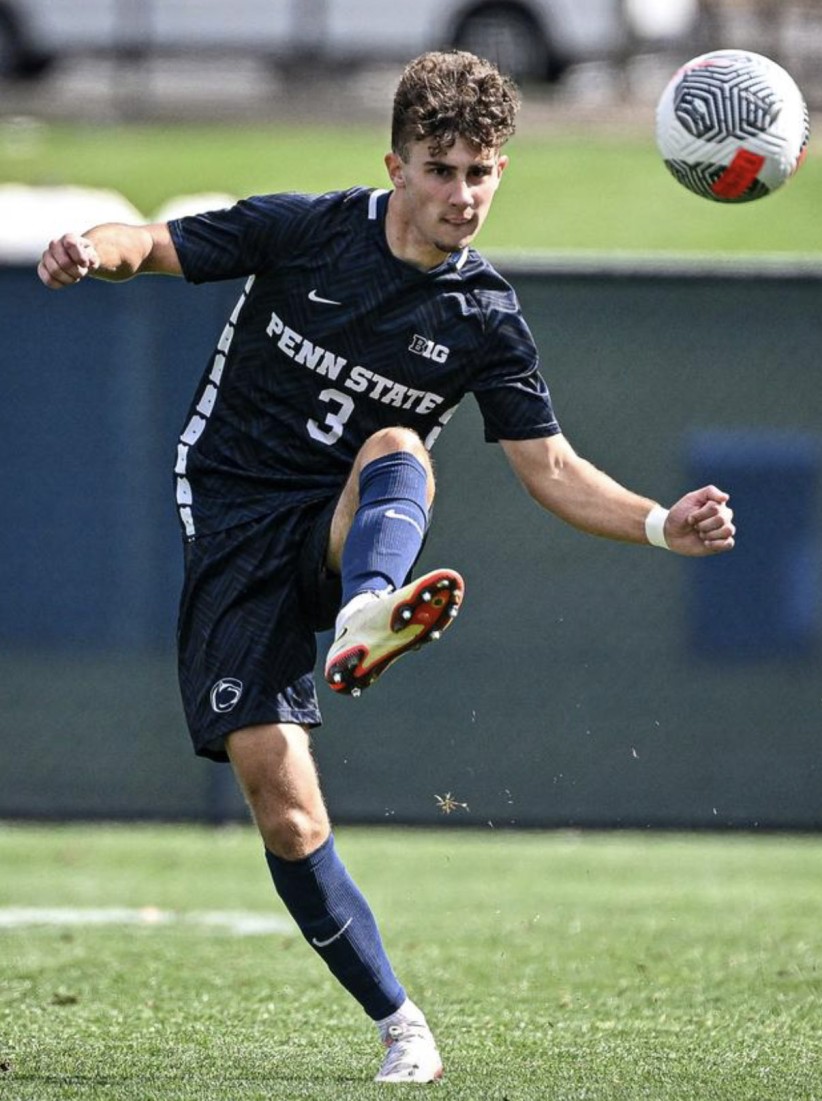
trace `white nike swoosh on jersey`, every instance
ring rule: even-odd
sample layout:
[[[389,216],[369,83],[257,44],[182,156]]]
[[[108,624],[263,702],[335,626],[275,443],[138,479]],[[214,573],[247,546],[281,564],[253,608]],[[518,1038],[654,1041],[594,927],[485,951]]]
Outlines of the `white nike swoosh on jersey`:
[[[419,532],[420,536],[424,536],[424,532],[418,523],[413,518],[395,511],[393,508],[389,508],[384,515],[389,518],[402,520],[412,525]]]
[[[313,302],[338,306],[342,306],[341,302],[320,296],[316,290],[317,289],[312,289],[308,295],[309,300]]]
[[[353,917],[350,917],[346,923],[333,935],[329,938],[324,940],[319,940],[312,937],[312,944],[318,948],[322,948],[328,946],[343,935],[343,934],[353,921]]]

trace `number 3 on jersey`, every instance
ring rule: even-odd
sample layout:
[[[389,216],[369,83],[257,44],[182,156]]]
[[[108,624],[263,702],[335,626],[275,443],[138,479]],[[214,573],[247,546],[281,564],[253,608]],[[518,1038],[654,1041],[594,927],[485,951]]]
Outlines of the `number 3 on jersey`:
[[[354,402],[351,397],[333,388],[329,388],[322,391],[319,395],[320,400],[332,406],[325,417],[322,428],[313,418],[307,421],[307,429],[309,434],[313,439],[330,446],[337,442],[342,436],[345,424],[354,410]]]

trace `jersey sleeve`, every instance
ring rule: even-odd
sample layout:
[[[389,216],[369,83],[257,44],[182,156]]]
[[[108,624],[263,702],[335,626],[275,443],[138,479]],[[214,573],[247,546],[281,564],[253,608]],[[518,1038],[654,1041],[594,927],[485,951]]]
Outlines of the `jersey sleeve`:
[[[169,228],[186,281],[200,283],[237,278],[257,273],[275,266],[278,258],[291,252],[298,242],[304,245],[312,220],[310,216],[318,197],[297,194],[278,194],[241,200],[231,208],[180,218],[169,222]]]
[[[470,387],[476,398],[483,418],[485,439],[491,443],[502,439],[521,440],[557,435],[561,430],[554,411],[549,390],[540,370],[539,355],[531,332],[520,311],[516,298],[512,295],[504,304],[498,304],[487,318],[484,364]]]

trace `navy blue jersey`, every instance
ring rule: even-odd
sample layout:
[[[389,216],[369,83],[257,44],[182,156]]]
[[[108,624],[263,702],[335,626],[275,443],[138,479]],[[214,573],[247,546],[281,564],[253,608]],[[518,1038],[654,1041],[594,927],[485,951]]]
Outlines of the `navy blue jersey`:
[[[379,428],[400,425],[414,429],[429,448],[465,393],[473,392],[480,406],[487,439],[528,439],[559,432],[546,385],[539,372],[538,353],[512,287],[472,248],[456,252],[434,270],[422,271],[392,256],[383,230],[389,192],[357,188],[320,196],[284,194],[250,198],[227,210],[173,220],[170,229],[185,277],[194,283],[248,276],[245,288],[224,330],[191,409],[177,449],[177,499],[186,536],[218,531],[264,514],[275,497],[294,490],[306,499],[327,497],[341,489],[361,445]]]

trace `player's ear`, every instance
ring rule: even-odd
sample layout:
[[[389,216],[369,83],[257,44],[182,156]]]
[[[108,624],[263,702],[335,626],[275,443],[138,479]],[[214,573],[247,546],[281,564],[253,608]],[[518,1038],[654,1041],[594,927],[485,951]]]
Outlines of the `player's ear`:
[[[387,154],[384,159],[388,174],[391,181],[395,188],[404,187],[405,183],[403,170],[404,166],[402,159],[398,154],[392,151]]]
[[[503,172],[507,167],[509,163],[509,157],[506,155],[499,155],[497,162],[497,175],[499,179]]]

